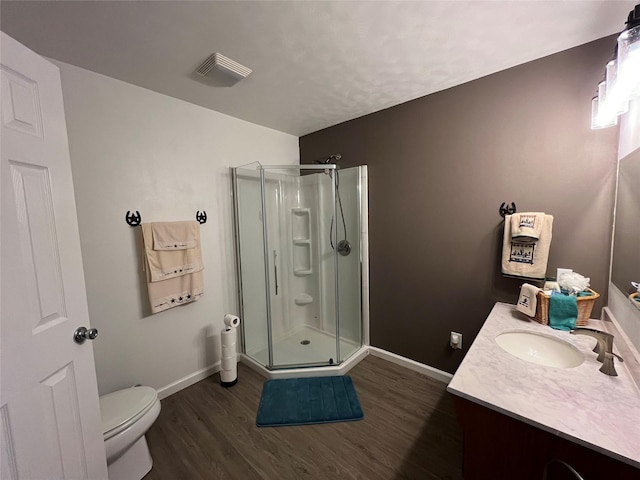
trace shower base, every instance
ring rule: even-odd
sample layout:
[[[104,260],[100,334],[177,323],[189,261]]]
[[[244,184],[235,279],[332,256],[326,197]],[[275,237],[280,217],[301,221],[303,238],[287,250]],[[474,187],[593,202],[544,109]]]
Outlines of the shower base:
[[[367,355],[368,349],[346,339],[340,339],[340,354],[344,360],[342,364],[333,366],[317,366],[319,364],[328,363],[331,356],[336,361],[335,354],[336,344],[335,335],[327,333],[310,326],[301,326],[289,335],[275,341],[273,347],[273,361],[276,368],[269,370],[263,366],[268,364],[268,349],[266,348],[250,354],[241,354],[242,361],[268,378],[285,378],[305,376],[336,375],[341,375],[345,373]],[[276,366],[291,366],[281,369]],[[315,366],[303,366],[310,363]]]

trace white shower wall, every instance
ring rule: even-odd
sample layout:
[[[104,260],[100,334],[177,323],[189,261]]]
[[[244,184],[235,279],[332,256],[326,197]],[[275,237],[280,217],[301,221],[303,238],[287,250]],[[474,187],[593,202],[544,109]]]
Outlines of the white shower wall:
[[[315,181],[309,182],[305,177],[269,172],[265,172],[265,197],[266,215],[261,214],[260,187],[259,175],[257,171],[255,181],[251,182],[244,177],[239,186],[239,213],[242,218],[261,218],[256,223],[241,221],[241,261],[245,279],[242,284],[245,315],[250,315],[252,320],[245,327],[245,347],[248,354],[267,348],[266,317],[266,303],[258,300],[266,295],[264,264],[265,251],[263,246],[262,219],[267,218],[267,249],[269,289],[273,340],[276,342],[292,334],[302,325],[320,326],[318,319],[320,315],[318,304],[319,294],[317,276],[317,225],[316,188]],[[295,248],[293,231],[295,221],[294,210],[309,209],[309,246],[311,253],[310,264],[311,274],[296,274]],[[295,298],[313,298],[309,304],[296,305]],[[276,289],[276,266],[278,275]]]
[[[339,202],[337,202],[335,216],[333,220],[333,229],[337,229],[337,240],[348,239],[352,249],[350,254],[346,256],[338,255],[338,295],[340,336],[359,343],[362,333],[362,297],[359,287],[364,280],[362,265],[364,261],[361,249],[366,213],[366,195],[363,195],[363,187],[366,183],[366,167],[339,170],[335,173],[338,177]],[[319,207],[320,215],[323,220],[325,232],[319,238],[320,249],[325,253],[320,259],[322,273],[321,278],[322,301],[321,308],[327,314],[322,317],[321,329],[335,334],[335,310],[336,294],[334,256],[329,233],[334,206],[333,191],[329,188],[324,188],[319,191]],[[344,214],[344,225],[342,218]]]

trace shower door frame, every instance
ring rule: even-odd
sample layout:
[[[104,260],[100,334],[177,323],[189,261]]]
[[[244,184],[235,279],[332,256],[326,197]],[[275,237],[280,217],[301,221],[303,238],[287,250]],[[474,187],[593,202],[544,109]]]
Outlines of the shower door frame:
[[[263,251],[267,329],[267,338],[268,362],[265,366],[269,371],[297,368],[336,366],[343,362],[340,351],[340,314],[338,268],[338,253],[336,249],[333,250],[334,265],[335,316],[336,361],[300,363],[296,364],[282,364],[274,365],[273,356],[273,334],[269,256],[268,215],[266,204],[266,183],[265,170],[316,170],[320,173],[329,170],[337,171],[337,165],[333,164],[305,165],[263,165],[255,163],[260,175],[260,193],[262,218]],[[244,320],[244,303],[242,283],[241,254],[239,246],[240,240],[240,226],[238,200],[237,169],[247,168],[254,164],[232,167],[235,235],[237,240],[236,245],[236,266],[237,270],[239,310],[240,315]],[[338,204],[336,183],[338,176],[332,175],[331,188],[333,215],[337,220]],[[333,233],[333,244],[338,245],[338,228],[334,228]],[[244,327],[241,341],[242,351],[246,353]]]

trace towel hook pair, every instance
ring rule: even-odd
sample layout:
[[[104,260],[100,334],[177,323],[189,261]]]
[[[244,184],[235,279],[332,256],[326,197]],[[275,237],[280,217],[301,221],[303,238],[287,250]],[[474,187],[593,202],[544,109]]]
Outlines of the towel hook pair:
[[[510,205],[507,205],[504,201],[499,208],[499,213],[503,220],[506,215],[511,215],[515,213],[516,213],[516,206],[514,202],[513,203],[512,201]]]
[[[141,225],[141,216],[138,210],[133,213],[131,211],[127,211],[125,218],[127,224],[133,227]],[[200,224],[204,224],[207,220],[207,216],[206,211],[196,211],[196,219]]]

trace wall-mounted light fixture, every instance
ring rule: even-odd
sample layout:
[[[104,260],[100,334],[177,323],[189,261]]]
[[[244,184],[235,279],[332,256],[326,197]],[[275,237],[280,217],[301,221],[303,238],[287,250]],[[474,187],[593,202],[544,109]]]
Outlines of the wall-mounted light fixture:
[[[626,23],[627,27],[619,36],[617,40],[617,49],[614,58],[605,67],[605,80],[598,85],[598,93],[592,100],[592,106],[591,129],[605,128],[616,125],[618,116],[625,113],[628,109],[629,100],[640,96],[640,3],[630,12]]]

